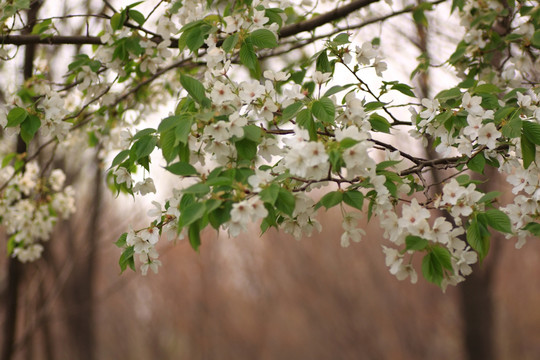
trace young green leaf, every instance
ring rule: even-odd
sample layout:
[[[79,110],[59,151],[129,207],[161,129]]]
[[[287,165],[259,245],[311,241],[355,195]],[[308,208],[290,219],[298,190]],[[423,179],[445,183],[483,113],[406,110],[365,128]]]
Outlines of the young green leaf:
[[[175,163],[170,165],[165,168],[168,171],[176,175],[183,176],[187,176],[198,175],[198,173],[196,169],[190,164],[185,162],[177,162]]]
[[[536,148],[535,144],[530,141],[529,141],[527,136],[522,135],[521,138],[521,148],[523,160],[523,166],[526,170],[530,165],[531,163],[535,161],[536,153]]]
[[[185,89],[194,100],[198,103],[202,105],[205,98],[205,91],[204,87],[201,82],[194,78],[183,74],[180,77],[180,82]]]
[[[348,190],[350,191],[346,191],[343,195],[343,200],[346,204],[359,210],[362,210],[363,207],[364,197],[363,193],[355,190]]]
[[[529,222],[526,226],[521,229],[524,230],[528,231],[532,234],[536,236],[540,236],[540,224],[535,222]]]
[[[20,135],[24,142],[28,145],[29,143],[33,138],[36,133],[39,129],[41,125],[41,122],[39,118],[35,115],[29,115],[21,125],[21,128]]]
[[[196,221],[200,219],[204,216],[206,209],[205,204],[201,202],[196,202],[191,204],[184,208],[180,209],[181,214],[178,221],[178,225],[179,229],[183,228],[192,224]]]
[[[126,245],[127,233],[123,233],[114,244],[115,244],[117,247],[122,248]]]
[[[423,238],[417,236],[409,235],[408,235],[405,240],[406,246],[406,250],[410,250],[421,251],[425,249],[429,244],[429,241]]]
[[[540,124],[534,122],[528,121],[522,121],[522,127],[523,135],[532,143],[538,145],[540,145]]]
[[[250,34],[250,38],[254,46],[255,46],[261,49],[266,48],[272,48],[277,47],[278,44],[276,36],[273,32],[267,29],[257,29]]]
[[[467,241],[472,248],[477,252],[481,261],[486,256],[489,250],[490,244],[490,235],[489,233],[483,224],[478,222],[476,218],[473,218],[470,223],[467,229],[466,235]]]
[[[321,121],[327,123],[332,123],[335,118],[335,106],[333,102],[328,97],[324,97],[319,100],[316,100],[312,105],[312,112],[315,117]]]
[[[321,206],[323,206],[327,209],[328,209],[342,202],[343,198],[343,192],[339,191],[332,191],[323,196],[320,200],[316,207],[317,209]]]
[[[512,232],[511,221],[507,214],[499,210],[495,209],[489,209],[483,214],[488,225],[494,229],[498,231],[511,234]]]
[[[119,260],[119,264],[121,269],[121,274],[125,271],[128,266],[134,271],[135,271],[134,257],[134,246],[130,246],[125,249],[121,255]]]
[[[282,188],[280,188],[278,192],[277,198],[275,204],[276,208],[286,214],[292,218],[295,207],[295,198],[291,192],[286,190]]]
[[[26,109],[20,107],[16,107],[12,109],[8,112],[7,118],[7,122],[6,127],[14,127],[21,124],[21,123],[27,119],[28,113]]]

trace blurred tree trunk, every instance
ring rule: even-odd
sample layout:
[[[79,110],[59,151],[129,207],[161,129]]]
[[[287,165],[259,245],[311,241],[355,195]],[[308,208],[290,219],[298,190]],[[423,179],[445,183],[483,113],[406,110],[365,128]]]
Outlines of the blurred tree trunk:
[[[473,272],[464,282],[459,285],[459,299],[464,333],[463,344],[467,360],[494,359],[495,348],[494,339],[494,310],[493,287],[493,269],[499,247],[493,246],[489,258],[481,265],[477,264],[473,268]],[[422,24],[416,23],[417,36],[415,40],[410,41],[429,59],[428,31]],[[430,98],[430,86],[429,71],[423,71],[416,77],[419,98]],[[427,157],[433,159],[438,157],[431,140],[426,150]],[[498,177],[497,171],[490,167],[486,167],[486,177],[492,179],[489,184],[493,184],[493,180]],[[440,180],[436,171],[431,171],[435,183],[439,184]],[[434,187],[437,193],[442,193],[442,185]],[[488,192],[493,190],[486,187],[481,190]],[[496,240],[494,235],[492,242]],[[423,0],[418,0],[419,4]]]
[[[23,276],[21,267],[17,259],[10,257],[8,261],[8,285],[6,294],[7,298],[6,305],[6,313],[4,327],[4,331],[2,353],[2,360],[9,360],[13,358],[16,335],[17,318],[19,305],[19,284]],[[25,48],[24,64],[23,73],[25,81],[33,76],[33,63],[35,56],[36,45],[27,45]],[[42,0],[32,1],[30,8],[27,13],[27,25],[23,32],[29,34],[36,22],[38,12],[43,4]],[[26,152],[26,145],[20,136],[17,140],[17,147],[16,152],[19,154]]]
[[[96,156],[94,161],[95,171],[93,178],[93,188],[90,197],[86,200],[91,211],[87,216],[87,222],[73,220],[69,222],[68,231],[64,234],[66,242],[77,240],[79,244],[75,249],[76,263],[68,280],[64,295],[66,314],[66,327],[71,341],[74,357],[83,360],[92,360],[96,358],[95,309],[95,277],[97,261],[96,251],[99,234],[99,225],[101,221],[103,183],[102,178],[102,173],[97,156],[98,150],[96,150]]]

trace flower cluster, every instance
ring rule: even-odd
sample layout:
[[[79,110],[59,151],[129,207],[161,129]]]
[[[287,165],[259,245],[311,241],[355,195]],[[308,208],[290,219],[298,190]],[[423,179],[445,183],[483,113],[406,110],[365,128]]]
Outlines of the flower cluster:
[[[75,196],[73,188],[69,186],[64,187],[65,176],[61,169],[56,169],[51,172],[48,178],[43,178],[40,173],[40,166],[35,162],[31,162],[25,165],[24,173],[17,173],[10,164],[0,170],[0,182],[4,184],[3,195],[0,200],[1,222],[10,236],[7,250],[22,262],[33,261],[39,258],[43,250],[42,242],[48,240],[54,225],[60,219],[65,219],[75,211]]]

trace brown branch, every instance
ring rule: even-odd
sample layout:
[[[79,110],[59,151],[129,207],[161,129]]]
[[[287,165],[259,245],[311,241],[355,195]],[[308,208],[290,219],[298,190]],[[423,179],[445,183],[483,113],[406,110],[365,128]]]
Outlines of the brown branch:
[[[37,44],[54,45],[80,45],[89,44],[102,45],[103,43],[99,37],[93,36],[53,36],[42,38],[38,35],[8,35],[4,36],[0,36],[0,44],[21,45]]]
[[[281,38],[293,36],[304,31],[311,31],[318,27],[344,17],[360,9],[381,0],[354,0],[348,4],[308,20],[299,23],[286,26],[281,29],[280,34]],[[86,44],[103,45],[99,37],[93,36],[50,36],[42,39],[39,35],[7,35],[5,36],[0,36],[0,43],[14,45],[42,44],[49,45],[82,45]],[[170,48],[177,48],[178,44],[176,39],[171,39],[171,44]],[[157,38],[153,40],[160,43],[162,38]]]
[[[305,31],[311,31],[321,26],[336,20],[343,18],[356,11],[380,0],[354,0],[348,4],[308,20],[298,23],[289,25],[282,28],[280,32],[280,38],[290,37]]]

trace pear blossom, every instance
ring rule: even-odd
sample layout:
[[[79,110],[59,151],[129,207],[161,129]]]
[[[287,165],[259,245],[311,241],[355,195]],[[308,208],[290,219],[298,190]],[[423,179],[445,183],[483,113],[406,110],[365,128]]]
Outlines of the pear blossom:
[[[478,132],[478,143],[482,145],[486,145],[488,149],[495,149],[497,145],[496,140],[503,134],[497,130],[496,126],[492,123],[486,123]]]

